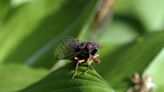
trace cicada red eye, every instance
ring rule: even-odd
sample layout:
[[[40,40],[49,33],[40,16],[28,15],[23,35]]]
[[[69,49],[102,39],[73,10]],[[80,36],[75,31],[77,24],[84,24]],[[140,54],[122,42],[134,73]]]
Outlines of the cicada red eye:
[[[92,44],[88,43],[90,44],[87,44],[87,49],[90,50],[92,49]]]

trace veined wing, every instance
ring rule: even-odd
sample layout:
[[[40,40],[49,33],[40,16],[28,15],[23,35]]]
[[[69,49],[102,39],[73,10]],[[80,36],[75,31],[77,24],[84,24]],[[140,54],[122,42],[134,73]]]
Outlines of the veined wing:
[[[59,59],[69,59],[75,56],[79,51],[77,51],[78,48],[80,43],[81,43],[78,39],[71,37],[67,37],[65,38],[59,42],[55,49],[55,57],[57,57]]]

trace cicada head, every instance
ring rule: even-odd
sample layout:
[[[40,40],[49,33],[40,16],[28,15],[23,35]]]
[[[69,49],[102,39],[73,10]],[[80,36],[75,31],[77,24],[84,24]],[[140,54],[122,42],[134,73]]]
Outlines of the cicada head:
[[[86,47],[86,48],[90,55],[94,56],[99,50],[100,46],[94,42],[90,41],[92,42],[87,42]]]

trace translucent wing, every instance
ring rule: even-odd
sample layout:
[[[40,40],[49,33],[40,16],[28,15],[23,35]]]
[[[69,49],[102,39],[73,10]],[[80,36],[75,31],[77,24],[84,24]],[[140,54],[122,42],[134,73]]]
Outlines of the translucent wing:
[[[79,45],[81,42],[79,40],[72,37],[67,37],[65,38],[59,42],[55,49],[55,57],[57,57],[59,59],[69,59],[73,57],[77,52],[78,54],[77,48],[78,50]]]

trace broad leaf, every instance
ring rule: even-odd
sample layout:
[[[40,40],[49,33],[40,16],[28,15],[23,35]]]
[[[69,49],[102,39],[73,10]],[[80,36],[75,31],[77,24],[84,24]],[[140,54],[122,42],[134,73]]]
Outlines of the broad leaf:
[[[10,0],[1,0],[0,3],[0,28],[1,26],[2,21],[3,23],[4,18],[9,10],[10,8]]]
[[[44,69],[33,69],[26,66],[21,65],[17,64],[6,64],[8,65],[4,65],[0,66],[0,79],[1,77],[0,84],[0,91],[3,92],[11,92],[16,91],[25,87],[32,83],[37,81],[41,79],[41,78],[47,74],[47,71]]]
[[[109,82],[116,88],[120,90],[124,90],[128,88],[130,84],[129,83],[130,79],[129,79],[133,74],[137,72],[139,73],[143,73],[146,68],[153,60],[163,47],[164,45],[164,41],[163,36],[164,38],[164,32],[155,32],[147,34],[146,34],[141,37],[140,37],[134,42],[128,45],[126,45],[123,47],[122,47],[112,54],[108,54],[104,57],[102,57],[102,61],[105,61],[97,67],[98,72]]]
[[[51,73],[41,80],[34,84],[30,86],[25,89],[21,90],[21,92],[114,92],[114,91],[110,85],[98,74],[97,75],[96,71],[90,69],[87,71],[86,72],[87,68],[85,65],[80,65],[78,69],[78,75],[75,76],[75,79],[72,79],[72,76],[74,72],[75,66],[74,68],[73,63],[71,63],[66,66]]]
[[[31,65],[49,67],[53,65],[55,61],[53,57],[54,49],[55,44],[57,43],[59,39],[66,35],[70,35],[77,36],[77,35],[87,20],[94,9],[97,1],[93,0],[89,1],[70,1],[64,0],[54,1],[40,0],[36,0],[34,1],[28,2],[19,6],[15,6],[17,8],[8,14],[7,19],[0,30],[0,42],[1,46],[0,53],[0,62],[24,62]]]
[[[164,87],[163,89],[164,85],[164,80],[162,79],[164,76],[164,71],[163,73],[164,67],[163,68],[164,62],[164,48],[153,61],[150,65],[146,70],[144,73],[144,76],[151,76],[155,85],[154,92],[163,92],[164,91]]]
[[[123,16],[121,15],[128,17],[126,18],[133,17],[134,17],[139,20],[140,23],[143,24],[144,28],[148,30],[142,30],[145,31],[157,31],[162,30],[164,29],[163,25],[164,19],[164,14],[163,10],[164,6],[163,7],[164,1],[164,0],[136,0],[130,1],[132,0],[116,0],[115,7],[115,13],[120,15]]]

